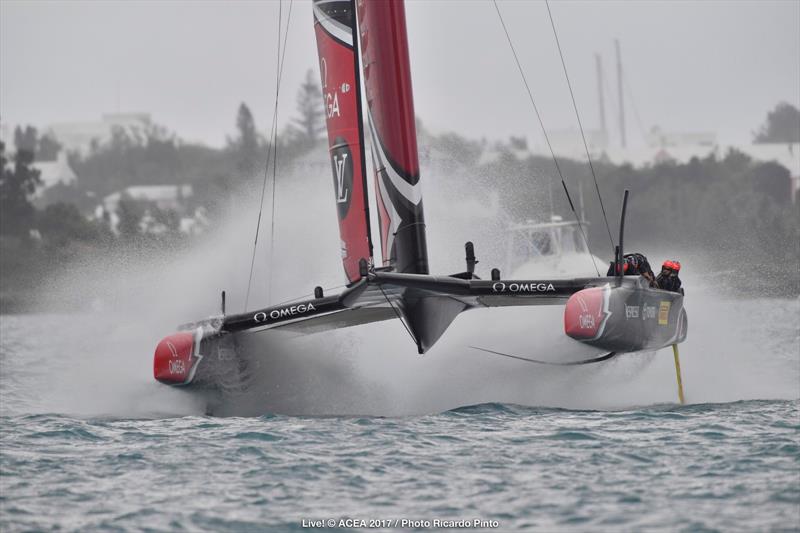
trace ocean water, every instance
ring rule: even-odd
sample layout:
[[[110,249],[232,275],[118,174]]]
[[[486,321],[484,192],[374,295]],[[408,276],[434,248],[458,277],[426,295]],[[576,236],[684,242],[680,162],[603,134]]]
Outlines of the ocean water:
[[[575,348],[558,332],[558,308],[514,310],[512,314],[469,314],[459,318],[436,349],[419,358],[398,323],[387,323],[364,335],[358,329],[264,345],[270,375],[261,394],[228,398],[216,407],[220,416],[207,416],[209,399],[152,382],[152,351],[168,319],[130,304],[93,313],[0,316],[0,531],[90,530],[283,531],[317,530],[333,519],[334,529],[435,529],[439,524],[480,526],[499,531],[800,531],[800,302],[796,299],[725,300],[693,284],[689,310],[689,339],[680,347],[687,406],[677,405],[672,353],[636,354],[581,368],[548,368],[491,356],[466,348],[477,333],[482,343],[502,350],[540,355]]]
[[[196,416],[153,420],[85,419],[55,415],[4,416],[2,438],[2,531],[64,529],[252,531],[259,530],[303,530],[303,520],[429,520],[497,521],[499,531],[523,529],[546,531],[792,531],[800,527],[800,451],[797,401],[747,401],[679,407],[670,405],[615,412],[577,411],[488,404],[410,418],[340,417],[313,418],[278,416],[216,419]]]
[[[204,398],[151,382],[152,349],[161,332],[143,315],[135,322],[114,311],[71,315],[0,316],[0,531],[76,530],[299,531],[322,529],[333,519],[333,529],[433,529],[449,521],[499,531],[800,531],[800,302],[796,300],[720,300],[695,294],[689,305],[690,337],[680,348],[688,405],[675,404],[675,379],[671,353],[630,355],[585,369],[550,369],[480,354],[463,347],[478,318],[461,317],[449,333],[450,344],[424,357],[414,356],[396,323],[372,338],[359,338],[351,331],[319,345],[311,338],[287,356],[277,389],[253,402],[227,405],[227,416],[207,416]],[[527,331],[518,344],[542,347],[546,331]],[[504,334],[487,335],[483,341],[502,345]]]

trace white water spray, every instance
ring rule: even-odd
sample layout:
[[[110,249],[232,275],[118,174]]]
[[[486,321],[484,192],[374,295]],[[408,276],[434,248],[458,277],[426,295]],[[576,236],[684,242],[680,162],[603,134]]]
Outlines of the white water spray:
[[[398,320],[303,337],[272,332],[249,336],[258,385],[215,406],[216,413],[252,415],[264,413],[401,415],[436,412],[465,405],[492,402],[585,409],[618,409],[677,401],[671,353],[625,355],[611,361],[582,367],[550,367],[511,360],[468,348],[472,344],[533,358],[591,350],[564,336],[561,306],[534,308],[478,309],[460,315],[431,352],[421,357]],[[242,311],[257,206],[241,204],[226,224],[194,249],[169,258],[128,253],[124,258],[99,260],[71,270],[47,288],[47,300],[91,301],[96,311],[65,316],[47,315],[15,317],[12,334],[36,341],[12,354],[4,345],[4,371],[16,373],[12,391],[7,380],[5,398],[18,411],[125,417],[203,414],[206,398],[155,383],[152,378],[152,354],[157,341],[180,324],[218,312],[220,290],[228,291],[228,312]],[[740,300],[722,297],[696,274],[702,261],[681,255],[690,328],[688,339],[681,347],[687,402],[694,403],[800,397],[800,362],[797,327],[800,305],[797,300]],[[341,279],[335,213],[327,180],[315,177],[312,186],[302,172],[278,181],[273,302],[267,302],[266,243],[259,244],[251,303],[256,307],[311,293],[314,285],[337,286]],[[503,239],[502,226],[487,226],[483,220],[449,220],[445,202],[428,202],[428,230],[433,271],[458,271],[463,260],[462,236],[474,234],[482,274],[485,278]],[[435,182],[426,185],[427,198],[436,199]]]

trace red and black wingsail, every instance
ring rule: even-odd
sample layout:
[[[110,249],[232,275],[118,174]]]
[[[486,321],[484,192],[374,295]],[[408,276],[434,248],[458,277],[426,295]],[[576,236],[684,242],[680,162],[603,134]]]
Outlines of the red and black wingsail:
[[[429,273],[419,166],[404,3],[400,1],[361,1],[358,6],[358,21],[360,30],[365,87],[368,105],[383,260],[384,266],[391,266],[395,272],[425,274]]]
[[[363,259],[372,264],[372,247],[370,235],[361,105],[361,95],[358,56],[358,43],[354,0],[314,0],[313,9],[330,153],[341,241],[342,260],[348,284],[360,280],[359,262]]]

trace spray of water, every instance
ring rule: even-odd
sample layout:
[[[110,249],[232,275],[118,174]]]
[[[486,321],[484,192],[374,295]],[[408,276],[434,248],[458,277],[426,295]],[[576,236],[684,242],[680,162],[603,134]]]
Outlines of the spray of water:
[[[394,321],[308,336],[270,332],[250,335],[243,340],[251,370],[250,387],[238,393],[212,397],[159,385],[152,380],[152,353],[157,341],[178,324],[218,312],[220,289],[228,291],[228,311],[242,311],[257,206],[239,201],[226,223],[189,251],[172,254],[144,254],[133,251],[118,257],[98,259],[71,269],[46,288],[46,301],[83,301],[94,310],[67,315],[35,315],[4,323],[23,339],[21,346],[4,345],[4,370],[16,376],[4,382],[5,403],[16,403],[21,410],[119,416],[152,416],[201,414],[210,408],[222,415],[250,415],[266,413],[402,415],[435,412],[470,404],[498,402],[585,409],[617,409],[676,400],[675,373],[670,352],[635,354],[584,367],[549,367],[506,359],[468,348],[472,344],[530,357],[558,359],[559,354],[592,354],[592,350],[563,336],[561,307],[474,310],[461,315],[431,352],[420,357],[399,321]],[[740,300],[724,296],[695,272],[706,270],[701,258],[682,256],[690,326],[688,341],[680,347],[688,402],[721,402],[745,399],[800,397],[800,368],[797,300]],[[336,216],[326,184],[309,184],[307,174],[323,174],[325,168],[304,169],[278,183],[273,302],[267,302],[266,242],[258,252],[252,301],[256,307],[313,292],[313,285],[334,286],[341,283]],[[502,253],[503,225],[455,215],[444,201],[426,203],[432,270],[439,272],[462,270],[463,240],[473,235],[485,275],[493,265],[491,258]],[[432,181],[425,193],[429,201],[440,197]]]

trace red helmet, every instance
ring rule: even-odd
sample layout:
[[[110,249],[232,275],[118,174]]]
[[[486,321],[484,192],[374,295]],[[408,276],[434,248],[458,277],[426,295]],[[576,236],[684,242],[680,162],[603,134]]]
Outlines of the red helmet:
[[[675,272],[679,272],[681,267],[680,262],[677,261],[667,260],[662,264],[662,268],[667,269],[674,270]]]

